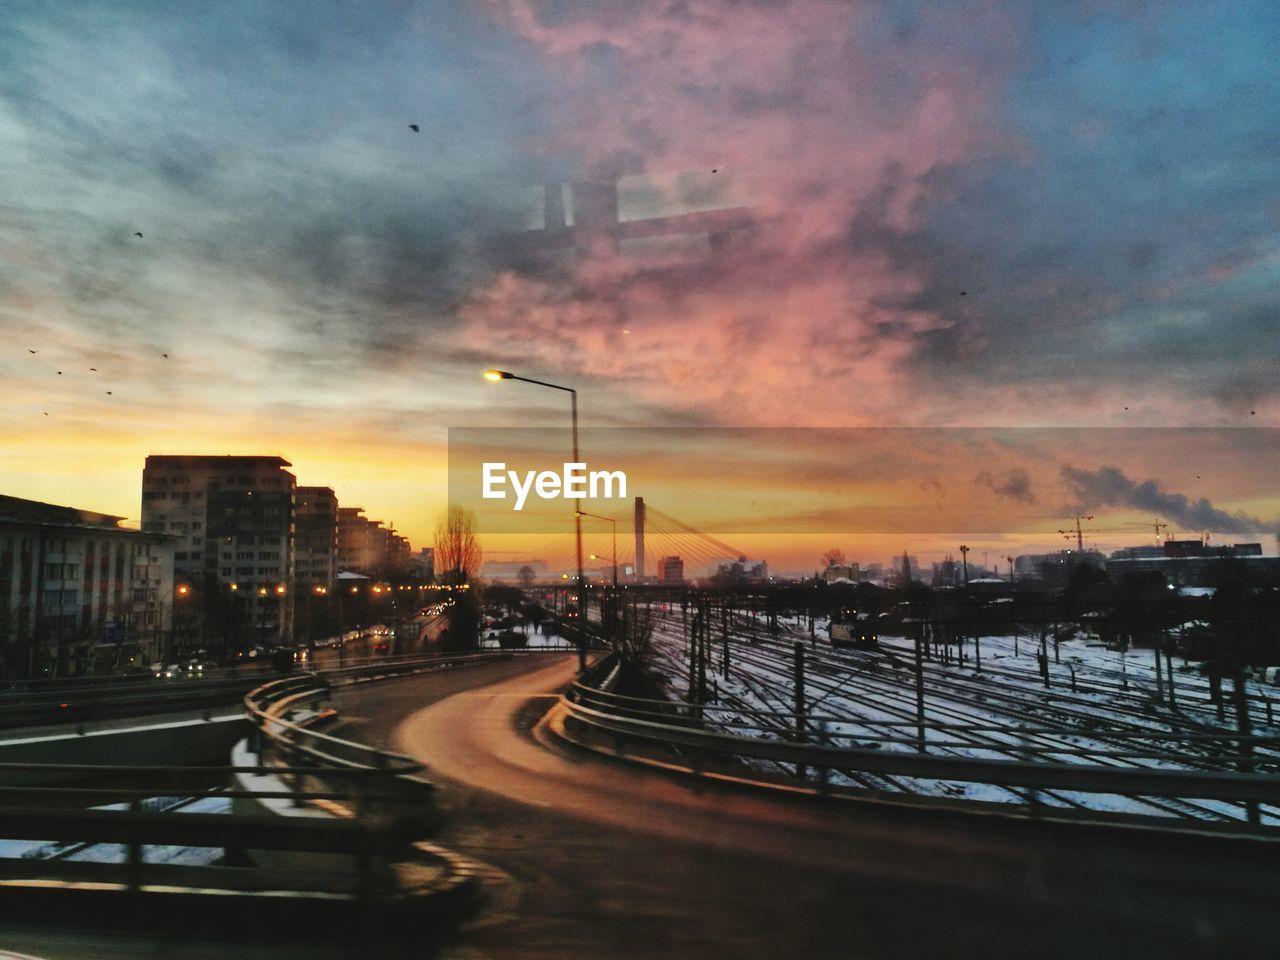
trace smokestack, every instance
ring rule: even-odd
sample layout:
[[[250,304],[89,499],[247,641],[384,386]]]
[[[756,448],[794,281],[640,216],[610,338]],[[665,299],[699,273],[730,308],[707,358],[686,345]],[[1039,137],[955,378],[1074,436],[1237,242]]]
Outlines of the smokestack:
[[[643,581],[645,574],[645,552],[644,539],[645,517],[645,505],[642,497],[635,497],[634,527],[635,533],[635,576],[638,583]]]

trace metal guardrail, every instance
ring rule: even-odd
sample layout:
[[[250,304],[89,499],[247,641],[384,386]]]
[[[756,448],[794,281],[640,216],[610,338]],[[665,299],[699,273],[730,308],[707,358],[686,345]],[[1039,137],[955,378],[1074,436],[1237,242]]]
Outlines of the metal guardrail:
[[[1255,811],[1262,804],[1280,807],[1280,776],[1250,773],[1106,766],[1088,763],[1066,763],[928,755],[904,750],[863,749],[812,742],[822,740],[821,730],[793,730],[794,742],[775,739],[704,729],[705,711],[718,708],[734,714],[742,711],[623,696],[602,688],[598,677],[584,677],[560,700],[569,721],[613,740],[680,748],[692,757],[694,769],[700,771],[706,760],[717,756],[771,761],[786,769],[806,768],[815,772],[817,780],[792,775],[791,782],[828,791],[826,771],[843,771],[1041,790],[1066,790],[1080,793],[1209,800],[1243,804]],[[1275,738],[1250,738],[1259,742],[1273,743]],[[734,776],[750,779],[750,770]],[[1088,755],[1098,755],[1098,750],[1084,750]],[[1213,740],[1235,739],[1218,735]],[[778,715],[794,721],[795,715]],[[902,745],[915,743],[904,738]]]
[[[420,819],[412,816],[360,818],[279,817],[215,812],[166,812],[144,803],[159,796],[181,797],[183,803],[209,798],[289,801],[294,804],[321,801],[403,804],[404,798],[376,788],[382,771],[345,771],[353,786],[342,789],[246,789],[222,785],[234,775],[279,776],[291,781],[321,772],[314,768],[251,765],[227,767],[131,767],[129,787],[98,787],[87,780],[76,786],[0,787],[0,823],[6,839],[51,841],[78,849],[117,843],[125,848],[124,863],[72,860],[62,857],[0,859],[0,878],[10,896],[16,892],[142,893],[160,889],[171,901],[173,893],[266,893],[270,898],[322,896],[330,900],[361,900],[394,892],[389,864],[411,858],[411,845],[425,834]],[[146,862],[144,848],[156,844],[225,849],[227,863],[191,866]],[[249,868],[243,854],[248,850],[284,851],[296,855],[329,857],[325,871]],[[2,764],[2,772],[57,771],[66,778],[118,777],[121,768],[93,765]],[[351,865],[350,871],[334,870],[332,856],[343,855]],[[112,807],[85,808],[82,803],[112,803]]]
[[[85,726],[103,720],[187,710],[205,710],[237,704],[250,691],[278,677],[292,677],[306,674],[247,672],[237,675],[229,668],[231,676],[162,679],[118,677],[89,677],[82,680],[36,681],[19,690],[0,690],[0,730],[67,723]],[[311,672],[337,678],[383,673],[402,672],[406,669],[457,660],[456,654],[348,657],[338,666]]]
[[[381,898],[388,903],[405,894],[391,865],[422,859],[414,844],[430,833],[437,819],[431,783],[418,776],[423,766],[411,757],[377,749],[309,728],[307,719],[293,715],[326,699],[336,685],[511,659],[505,652],[396,658],[354,664],[325,673],[292,675],[259,683],[244,696],[243,705],[258,738],[259,763],[224,767],[0,763],[0,779],[6,773],[54,772],[71,786],[0,786],[0,834],[9,839],[48,840],[87,846],[104,843],[125,845],[125,863],[80,862],[61,859],[0,859],[0,880],[8,890],[145,893],[148,889],[202,893],[267,893],[267,901],[314,896],[325,902]],[[144,847],[157,844],[221,848],[243,863],[245,851],[278,851],[325,858],[315,870],[217,865],[194,867],[144,863]],[[333,817],[193,812],[169,813],[149,808],[145,802],[159,796],[181,797],[184,803],[210,797],[295,807],[326,802]],[[351,871],[333,870],[334,855],[345,857]],[[122,772],[128,772],[129,786],[115,786]]]

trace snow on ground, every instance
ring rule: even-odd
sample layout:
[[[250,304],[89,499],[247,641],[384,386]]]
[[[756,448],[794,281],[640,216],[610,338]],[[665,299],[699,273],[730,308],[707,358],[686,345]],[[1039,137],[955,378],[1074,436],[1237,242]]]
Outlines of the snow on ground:
[[[561,648],[572,645],[570,641],[554,632],[548,635],[530,630],[526,633],[527,640],[526,647],[516,649],[534,649]],[[483,632],[480,642],[481,649],[500,649],[497,637],[501,631],[490,629]]]
[[[61,859],[71,861],[109,863],[125,863],[127,858],[127,848],[124,844],[107,843],[89,844],[78,842],[36,841],[0,839],[0,859]],[[203,848],[166,845],[143,845],[142,852],[143,862],[185,865],[211,865],[224,855],[223,848]],[[171,797],[146,798],[142,805],[144,809],[169,810],[176,814],[188,812],[228,814],[232,811],[230,798],[213,795],[194,799]],[[118,803],[96,806],[91,809],[108,810],[124,810],[127,805]]]
[[[965,644],[964,662],[932,660],[924,662],[927,751],[935,755],[1170,769],[1235,769],[1218,756],[1219,743],[1206,735],[1234,724],[1230,705],[1223,723],[1209,700],[1208,682],[1193,664],[1173,663],[1177,712],[1169,707],[1166,679],[1158,692],[1152,650],[1113,651],[1079,637],[1046,646],[1051,689],[1045,690],[1038,659],[1039,637],[1025,634],[981,637],[981,672],[971,640]],[[810,737],[844,747],[917,751],[913,641],[898,637],[880,637],[881,650],[832,649],[826,641],[826,623],[818,624],[815,643],[799,624],[780,623],[781,636],[771,638],[760,628],[763,618],[739,618],[733,632],[728,678],[724,677],[719,627],[714,628],[706,679],[712,703],[727,709],[707,711],[707,718],[726,731],[773,738],[788,736],[793,724],[793,644],[803,641],[806,652],[806,724]],[[1146,798],[1039,791],[1036,800],[1047,805],[1207,819],[1241,819],[1245,814],[1241,805],[1213,801]],[[1027,802],[1028,791],[997,786],[848,773],[831,774],[832,782],[880,790],[1009,802]],[[653,661],[675,697],[686,700],[690,681],[687,630],[678,614],[659,620],[654,632]],[[1256,735],[1280,736],[1280,727],[1267,723],[1266,706],[1255,687],[1250,711]],[[1280,771],[1280,751],[1270,745],[1257,748],[1260,770]],[[1264,809],[1264,822],[1280,822],[1280,810]]]

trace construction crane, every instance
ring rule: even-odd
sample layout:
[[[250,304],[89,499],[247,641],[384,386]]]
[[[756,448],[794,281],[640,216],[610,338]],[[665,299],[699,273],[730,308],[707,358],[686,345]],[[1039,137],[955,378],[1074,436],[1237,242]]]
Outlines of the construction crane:
[[[1083,534],[1082,521],[1090,521],[1094,519],[1093,515],[1083,516],[1077,514],[1074,518],[1074,529],[1059,529],[1058,532],[1063,535],[1065,539],[1070,540],[1074,538],[1077,543],[1077,548],[1078,552],[1083,552]],[[1093,533],[1098,532],[1090,529],[1088,532]]]
[[[1150,529],[1154,531],[1156,545],[1159,546],[1161,542],[1161,531],[1169,528],[1168,524],[1163,522],[1157,517],[1152,521],[1144,523],[1131,523],[1125,524],[1126,527],[1133,528],[1143,528]]]

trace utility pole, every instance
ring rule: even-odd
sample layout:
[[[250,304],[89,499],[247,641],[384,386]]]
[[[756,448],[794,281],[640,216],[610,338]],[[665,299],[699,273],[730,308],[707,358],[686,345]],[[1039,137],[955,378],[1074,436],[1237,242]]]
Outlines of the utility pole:
[[[1239,738],[1237,744],[1240,773],[1253,774],[1255,767],[1253,757],[1254,752],[1244,669],[1238,656],[1233,664],[1233,695]],[[1260,814],[1257,802],[1250,799],[1246,804],[1248,822],[1253,825],[1260,824]]]
[[[805,722],[804,715],[806,710],[805,689],[805,654],[803,642],[796,641],[793,646],[794,658],[794,684],[795,730],[797,742],[805,742]],[[797,777],[803,780],[808,770],[804,764],[797,764]]]
[[[918,736],[918,753],[926,753],[925,736],[925,713],[922,650],[922,624],[917,623],[914,630],[915,650],[915,684]]]
[[[722,673],[722,678],[728,682],[730,669],[730,646],[725,609],[722,605],[721,610]]]
[[[969,581],[967,563],[967,555],[970,550],[969,546],[961,544],[959,550],[962,555],[963,581],[965,586],[967,586]]]
[[[695,619],[698,648],[699,674],[699,702],[704,704],[707,700],[707,662],[709,655],[709,641],[710,628],[708,612],[704,604],[700,604]]]

